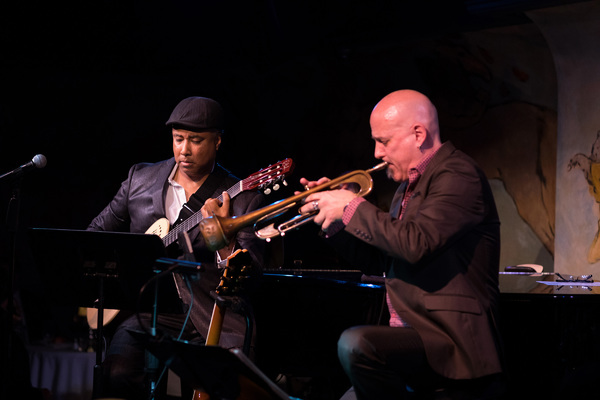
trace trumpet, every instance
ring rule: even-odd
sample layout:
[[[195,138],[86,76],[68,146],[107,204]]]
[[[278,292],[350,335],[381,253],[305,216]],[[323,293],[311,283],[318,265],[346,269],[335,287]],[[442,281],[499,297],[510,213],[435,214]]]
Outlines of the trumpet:
[[[356,194],[363,197],[369,194],[373,187],[372,173],[385,169],[389,163],[383,162],[370,169],[352,171],[337,178],[262,208],[243,215],[226,218],[213,216],[202,219],[199,224],[200,232],[204,238],[208,249],[214,251],[227,246],[229,242],[228,237],[231,237],[241,229],[254,224],[257,237],[267,240],[277,236],[283,236],[287,231],[294,229],[313,220],[318,210],[297,216],[288,221],[281,224],[276,227],[272,224],[257,230],[255,225],[261,221],[272,219],[295,207],[301,206],[305,198],[314,193],[329,190],[341,189],[344,185],[355,184],[360,188]]]

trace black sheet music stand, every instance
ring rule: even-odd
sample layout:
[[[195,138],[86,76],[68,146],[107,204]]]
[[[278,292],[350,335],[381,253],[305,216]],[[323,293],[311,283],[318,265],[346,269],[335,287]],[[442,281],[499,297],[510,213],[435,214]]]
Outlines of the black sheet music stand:
[[[165,270],[167,263],[157,263],[157,259],[165,259],[166,251],[161,238],[155,235],[96,231],[39,228],[31,228],[29,233],[32,250],[38,268],[46,284],[47,295],[55,304],[94,308],[98,308],[98,317],[96,361],[94,376],[94,397],[101,392],[102,358],[102,331],[104,308],[113,309],[150,312],[182,313],[183,309],[173,279],[163,279],[158,281],[155,290],[146,292],[140,297],[140,289],[160,271],[160,264]]]
[[[230,350],[217,346],[208,346],[175,339],[169,336],[162,337],[152,336],[146,333],[137,331],[130,331],[130,333],[141,341],[149,351],[174,372],[185,382],[196,389],[208,394],[210,399],[219,400],[242,398],[260,400],[300,400],[288,395],[276,385],[263,373],[238,349]]]

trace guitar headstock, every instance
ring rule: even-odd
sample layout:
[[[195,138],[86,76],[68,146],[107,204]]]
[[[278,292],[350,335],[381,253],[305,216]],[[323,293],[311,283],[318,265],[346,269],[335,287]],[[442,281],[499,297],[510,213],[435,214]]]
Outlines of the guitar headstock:
[[[287,182],[283,179],[293,172],[294,166],[293,160],[290,157],[285,159],[258,171],[242,181],[242,190],[246,190],[259,189],[264,191],[264,193],[268,195],[272,190],[268,186],[272,186],[273,190],[278,190],[280,180],[284,186],[287,186]]]
[[[215,290],[216,293],[221,296],[231,296],[243,291],[243,284],[251,275],[252,271],[251,258],[247,249],[238,249],[225,260],[221,261],[219,265],[223,270],[220,282]]]

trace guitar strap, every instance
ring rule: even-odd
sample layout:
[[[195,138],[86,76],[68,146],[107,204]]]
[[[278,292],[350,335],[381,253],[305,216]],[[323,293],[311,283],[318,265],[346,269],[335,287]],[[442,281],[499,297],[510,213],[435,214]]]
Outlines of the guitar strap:
[[[189,200],[183,205],[178,217],[173,226],[177,225],[201,209],[206,200],[210,198],[215,191],[222,183],[224,179],[228,176],[229,172],[219,165],[218,163],[202,185],[195,193],[191,195]]]

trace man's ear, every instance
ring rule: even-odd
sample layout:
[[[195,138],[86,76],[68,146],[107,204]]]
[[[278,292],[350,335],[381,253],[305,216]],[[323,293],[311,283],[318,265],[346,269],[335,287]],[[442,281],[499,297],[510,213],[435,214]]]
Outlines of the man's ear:
[[[417,123],[413,125],[413,132],[415,136],[415,140],[416,142],[417,148],[421,149],[421,148],[426,142],[428,134],[426,127],[422,124]]]

